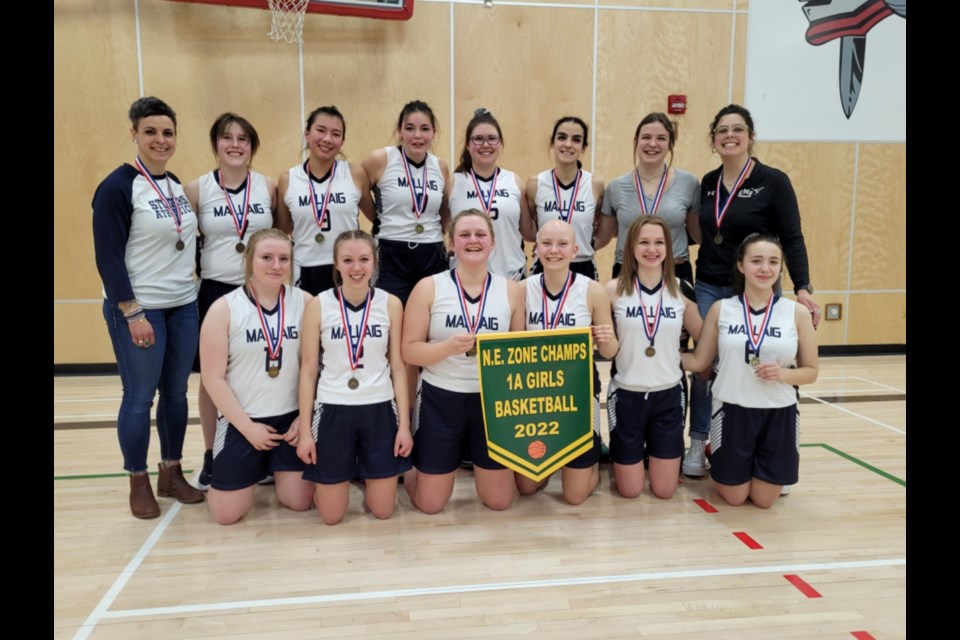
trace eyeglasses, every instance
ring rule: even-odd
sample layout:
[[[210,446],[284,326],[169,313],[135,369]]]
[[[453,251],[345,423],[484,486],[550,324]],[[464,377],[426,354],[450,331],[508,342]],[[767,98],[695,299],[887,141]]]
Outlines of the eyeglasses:
[[[743,125],[735,125],[731,127],[725,126],[719,126],[714,130],[714,134],[718,136],[723,136],[732,133],[736,135],[741,135],[748,132],[748,128]]]
[[[500,137],[497,135],[492,135],[484,136],[478,135],[470,137],[470,141],[473,145],[477,146],[481,146],[485,143],[491,146],[497,146],[500,142]]]

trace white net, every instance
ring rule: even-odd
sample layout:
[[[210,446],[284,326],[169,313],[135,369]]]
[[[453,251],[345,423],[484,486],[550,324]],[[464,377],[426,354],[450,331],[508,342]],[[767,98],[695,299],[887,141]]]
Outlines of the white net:
[[[289,43],[302,43],[302,30],[305,11],[309,0],[268,0],[268,4],[271,11],[272,19],[271,30],[269,34],[274,41],[285,41]]]

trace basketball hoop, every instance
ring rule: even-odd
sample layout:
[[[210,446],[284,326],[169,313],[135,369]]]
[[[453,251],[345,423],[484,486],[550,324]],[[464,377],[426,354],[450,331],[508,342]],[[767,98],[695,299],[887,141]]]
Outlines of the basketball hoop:
[[[270,37],[276,41],[285,41],[289,43],[301,43],[304,16],[309,0],[267,0],[272,15]]]

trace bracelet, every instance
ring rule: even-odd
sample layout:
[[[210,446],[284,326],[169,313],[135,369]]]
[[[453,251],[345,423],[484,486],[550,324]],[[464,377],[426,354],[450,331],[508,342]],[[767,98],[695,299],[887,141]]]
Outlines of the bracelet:
[[[124,317],[128,318],[144,313],[144,309],[138,304],[133,308],[123,313]]]
[[[145,313],[142,308],[138,308],[135,312],[133,312],[129,315],[125,315],[127,320],[128,324],[133,324],[137,322],[146,322]]]

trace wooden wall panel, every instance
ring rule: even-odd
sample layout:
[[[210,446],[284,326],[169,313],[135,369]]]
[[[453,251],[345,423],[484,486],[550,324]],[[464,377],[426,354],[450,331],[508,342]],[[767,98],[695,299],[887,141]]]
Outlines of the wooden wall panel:
[[[53,304],[54,337],[53,342],[54,362],[58,364],[77,363],[110,363],[115,362],[111,343],[102,310],[102,302],[81,304]]]
[[[896,293],[894,294],[851,294],[849,311],[848,344],[906,344],[906,293]]]
[[[815,298],[821,309],[823,314],[827,303],[838,303],[843,305],[842,312],[842,317],[840,320],[830,321],[822,320],[820,325],[816,332],[818,345],[822,346],[827,345],[840,345],[844,344],[844,332],[846,328],[850,311],[846,303],[846,295],[841,293],[827,294],[821,294],[817,293]],[[788,297],[795,299],[791,292]]]
[[[614,6],[667,8],[731,10],[731,0],[599,0],[600,6]]]
[[[854,145],[839,143],[761,143],[756,144],[755,155],[764,163],[784,171],[790,179],[797,194],[810,267],[812,283],[816,290],[847,290],[847,277],[855,152]],[[784,290],[793,291],[793,285],[788,276],[784,279]]]
[[[851,289],[904,289],[906,285],[906,144],[861,144],[858,180],[856,187],[857,203],[855,218]]]

